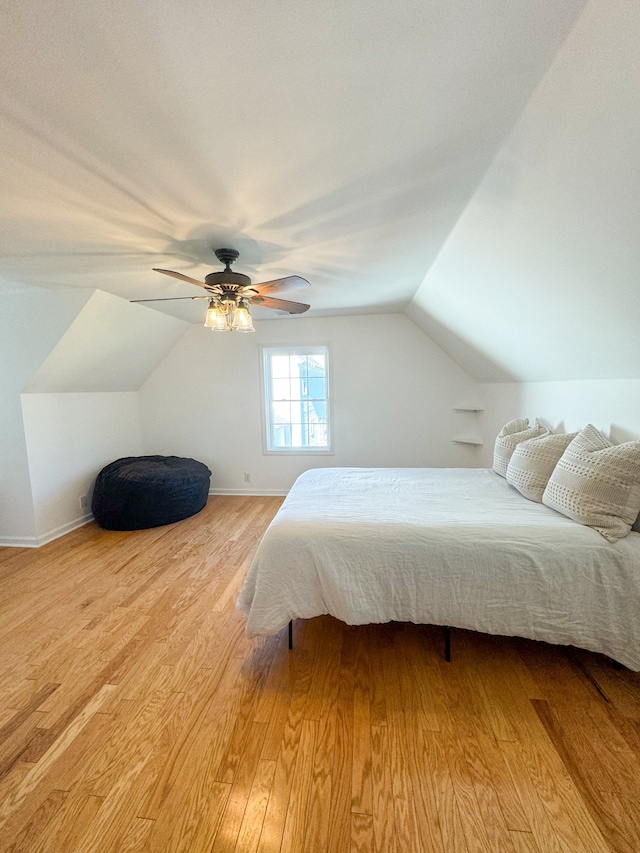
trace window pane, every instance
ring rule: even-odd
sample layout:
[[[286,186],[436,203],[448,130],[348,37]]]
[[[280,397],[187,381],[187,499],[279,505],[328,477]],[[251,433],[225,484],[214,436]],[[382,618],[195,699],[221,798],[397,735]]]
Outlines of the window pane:
[[[290,373],[289,366],[289,356],[283,355],[273,355],[271,358],[271,377],[276,378],[289,377]]]
[[[272,417],[274,425],[283,424],[291,424],[291,404],[288,402],[274,402],[272,405]]]
[[[291,356],[291,376],[298,376],[304,378],[307,376],[307,366],[308,356]]]
[[[325,395],[325,383],[324,378],[308,378],[308,397],[311,399],[324,399]]]
[[[291,384],[290,398],[293,402],[293,400],[299,401],[305,397],[305,382],[295,377],[290,380]]]
[[[316,375],[320,372],[323,376],[325,372],[326,359],[325,356],[320,354],[309,356],[308,360],[309,364],[309,371],[315,375]]]
[[[327,404],[323,401],[314,401],[312,404],[312,410],[309,417],[312,422],[323,421],[326,425],[327,419]]]
[[[290,382],[289,378],[274,378],[272,381],[272,400],[289,400],[291,396],[290,389]]]
[[[278,447],[284,447],[291,446],[291,429],[289,424],[280,424],[273,427],[273,446]]]
[[[326,446],[327,442],[327,428],[326,423],[319,422],[310,426],[309,433],[309,446]]]
[[[306,437],[306,429],[304,425],[298,422],[291,423],[291,445],[297,447],[302,447],[307,446]]]

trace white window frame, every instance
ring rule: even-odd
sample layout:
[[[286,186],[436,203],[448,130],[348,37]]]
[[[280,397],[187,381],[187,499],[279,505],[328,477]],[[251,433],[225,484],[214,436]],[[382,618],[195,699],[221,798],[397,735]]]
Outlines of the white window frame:
[[[331,360],[330,346],[325,345],[260,345],[260,354],[262,385],[262,420],[263,454],[280,456],[285,455],[313,456],[324,455],[334,455],[333,441],[331,388]],[[294,354],[305,355],[324,354],[326,361],[325,377],[327,420],[327,447],[309,446],[277,446],[273,444],[273,426],[270,415],[272,398],[271,391],[271,381],[270,358],[274,355],[291,355]]]

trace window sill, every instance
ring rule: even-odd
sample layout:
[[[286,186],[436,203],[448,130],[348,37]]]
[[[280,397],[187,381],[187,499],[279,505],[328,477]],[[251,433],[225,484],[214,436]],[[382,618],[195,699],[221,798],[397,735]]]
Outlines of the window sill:
[[[323,456],[334,456],[336,451],[332,450],[320,449],[315,450],[304,448],[296,449],[263,450],[263,455],[268,456],[306,456],[310,457]]]

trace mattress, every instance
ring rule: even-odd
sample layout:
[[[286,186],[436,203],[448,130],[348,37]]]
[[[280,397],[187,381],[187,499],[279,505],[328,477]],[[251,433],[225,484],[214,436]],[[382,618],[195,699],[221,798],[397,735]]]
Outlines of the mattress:
[[[605,654],[634,670],[640,671],[640,533],[633,532],[613,545],[601,535],[540,504],[528,501],[491,469],[407,469],[327,468],[309,470],[299,477],[262,538],[236,605],[247,616],[246,631],[251,636],[275,633],[293,619],[330,614],[350,625],[399,621],[449,626],[573,645]]]

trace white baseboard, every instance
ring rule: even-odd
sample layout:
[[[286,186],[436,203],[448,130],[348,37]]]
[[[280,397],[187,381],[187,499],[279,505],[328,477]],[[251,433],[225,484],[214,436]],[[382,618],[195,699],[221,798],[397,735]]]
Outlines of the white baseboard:
[[[0,547],[30,548],[34,548],[38,547],[37,537],[4,537],[0,537]]]
[[[49,531],[39,536],[29,537],[0,537],[0,547],[37,548],[42,546],[92,521],[94,516],[90,513],[86,514]]]
[[[274,490],[238,489],[210,489],[208,494],[213,495],[244,496],[286,496],[289,490]]]
[[[74,530],[91,522],[94,518],[93,514],[89,512],[72,521],[58,527],[38,537],[38,545],[43,545],[60,537]]]

